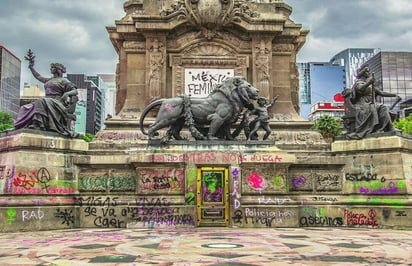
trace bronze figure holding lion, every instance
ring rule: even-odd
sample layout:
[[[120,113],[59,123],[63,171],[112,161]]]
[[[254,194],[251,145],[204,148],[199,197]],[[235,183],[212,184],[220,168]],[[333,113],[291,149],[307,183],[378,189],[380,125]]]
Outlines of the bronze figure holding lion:
[[[162,142],[167,142],[173,137],[177,140],[183,140],[180,132],[186,124],[191,134],[197,140],[215,140],[223,137],[227,140],[234,140],[230,131],[231,125],[237,121],[245,108],[253,109],[253,100],[257,100],[259,96],[259,90],[253,86],[242,77],[231,77],[220,84],[206,97],[200,98],[190,97],[186,95],[181,95],[174,98],[164,99],[160,99],[151,103],[144,109],[140,118],[140,128],[143,134],[148,135],[149,139],[152,139],[158,135],[158,130],[169,127],[165,135],[162,139]],[[148,132],[144,129],[143,124],[145,118],[149,112],[160,105],[155,123],[149,126]]]

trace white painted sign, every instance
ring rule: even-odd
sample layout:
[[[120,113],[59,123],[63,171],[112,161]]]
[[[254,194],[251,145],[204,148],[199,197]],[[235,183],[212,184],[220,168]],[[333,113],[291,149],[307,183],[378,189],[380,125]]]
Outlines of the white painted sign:
[[[234,76],[234,69],[185,69],[185,94],[194,97],[204,97],[210,94],[216,87],[219,84],[226,80],[226,79]]]

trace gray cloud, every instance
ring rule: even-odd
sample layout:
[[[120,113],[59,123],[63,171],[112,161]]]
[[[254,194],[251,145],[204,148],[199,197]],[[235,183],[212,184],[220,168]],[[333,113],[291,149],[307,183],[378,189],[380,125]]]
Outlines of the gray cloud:
[[[308,29],[311,31],[305,45],[302,49],[298,56],[298,61],[327,61],[337,53],[347,48],[380,48],[385,51],[412,51],[412,20],[409,18],[412,13],[412,1],[408,0],[344,0],[286,0],[284,1],[293,7],[292,19],[297,23],[303,24],[303,28]]]
[[[22,82],[37,83],[27,71],[27,63],[22,59],[29,48],[33,49],[36,54],[36,67],[42,75],[49,75],[49,63],[54,62],[60,62],[66,65],[69,73],[84,73],[92,75],[99,73],[114,73],[117,60],[117,55],[108,37],[105,26],[114,25],[116,20],[124,17],[123,4],[124,0],[0,0],[0,45],[4,45],[22,60]],[[412,20],[410,16],[412,12],[412,1],[407,0],[283,0],[293,7],[292,20],[311,31],[304,46],[298,56],[298,61],[328,61],[333,55],[347,48],[381,48],[388,51],[411,51],[412,43]]]
[[[115,25],[115,19],[119,19],[124,15],[123,6],[123,1],[115,0],[72,0],[68,1],[54,0],[0,0],[0,29],[11,29],[6,31],[2,30],[0,37],[0,44],[6,47],[22,60],[22,82],[38,83],[27,70],[27,63],[23,59],[26,52],[30,47],[36,54],[36,68],[44,77],[49,75],[49,66],[51,62],[60,62],[65,64],[69,73],[82,73],[93,75],[100,73],[114,73],[117,60],[117,55],[109,39],[105,26]]]

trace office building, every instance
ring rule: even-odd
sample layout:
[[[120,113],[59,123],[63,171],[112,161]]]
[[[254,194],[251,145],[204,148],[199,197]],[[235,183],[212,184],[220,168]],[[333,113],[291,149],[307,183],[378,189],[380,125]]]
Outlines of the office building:
[[[106,84],[105,97],[104,101],[105,103],[105,113],[104,117],[107,118],[108,116],[113,117],[115,114],[116,94],[116,86],[115,75],[113,74],[97,74],[104,82]]]
[[[75,131],[79,133],[85,133],[96,134],[102,127],[102,93],[97,85],[92,81],[84,74],[67,74],[67,78],[77,86],[79,94],[78,93],[79,100],[77,104],[75,113],[77,117],[75,124]]]
[[[105,102],[107,86],[105,82],[98,76],[87,76],[86,79],[93,82],[97,87],[98,89],[96,92],[95,111],[97,116],[98,113],[100,115],[99,120],[100,118],[100,126],[99,130],[105,129],[104,128],[104,121],[106,116],[105,107]]]
[[[19,111],[20,99],[20,87],[21,65],[21,60],[11,52],[3,46],[0,45],[0,110],[8,113],[13,116],[14,119],[16,119]]]
[[[379,52],[379,49],[373,48],[349,48],[340,52],[331,58],[330,62],[331,64],[343,66],[345,67],[346,79],[346,84],[347,88],[351,88],[356,80],[356,73],[357,69],[361,67],[363,64],[377,53]]]
[[[311,113],[309,115],[309,119],[310,121],[314,121],[318,120],[321,116],[326,115],[337,118],[340,118],[344,116],[345,112],[344,103],[344,99],[341,93],[337,93],[334,97],[333,101],[323,102],[325,101],[318,102],[312,105],[311,109]]]
[[[336,94],[341,92],[346,88],[345,77],[345,71],[343,66],[335,65],[325,62],[310,62],[308,63],[298,63],[299,74],[300,78],[299,82],[300,108],[300,114],[303,119],[308,119],[311,112],[312,105],[318,102],[331,102]]]
[[[387,92],[396,94],[402,98],[402,101],[406,101],[412,98],[412,52],[389,52],[383,51],[378,53],[367,61],[364,63],[370,66],[370,72],[374,74],[376,82],[375,83],[376,88]],[[382,97],[377,100],[385,104],[385,105],[392,106],[396,99],[392,97]],[[400,109],[400,105],[398,105],[393,109],[398,111]]]

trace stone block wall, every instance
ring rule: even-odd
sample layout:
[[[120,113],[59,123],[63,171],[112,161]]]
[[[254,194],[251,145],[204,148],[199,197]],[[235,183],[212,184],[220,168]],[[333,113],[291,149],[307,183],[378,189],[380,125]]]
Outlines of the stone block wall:
[[[196,144],[187,143],[183,145],[151,146],[146,143],[135,143],[133,147],[113,144],[111,150],[95,142],[93,150],[88,150],[85,141],[22,133],[0,138],[2,145],[0,156],[0,232],[82,228],[128,228],[189,227],[199,226],[199,182],[198,169],[204,167],[218,167],[227,169],[228,205],[227,226],[261,228],[292,227],[331,227],[412,228],[412,189],[410,140],[397,137],[370,140],[334,142],[331,151],[305,152],[288,152],[277,148],[273,144],[257,145],[228,143],[224,145]]]

